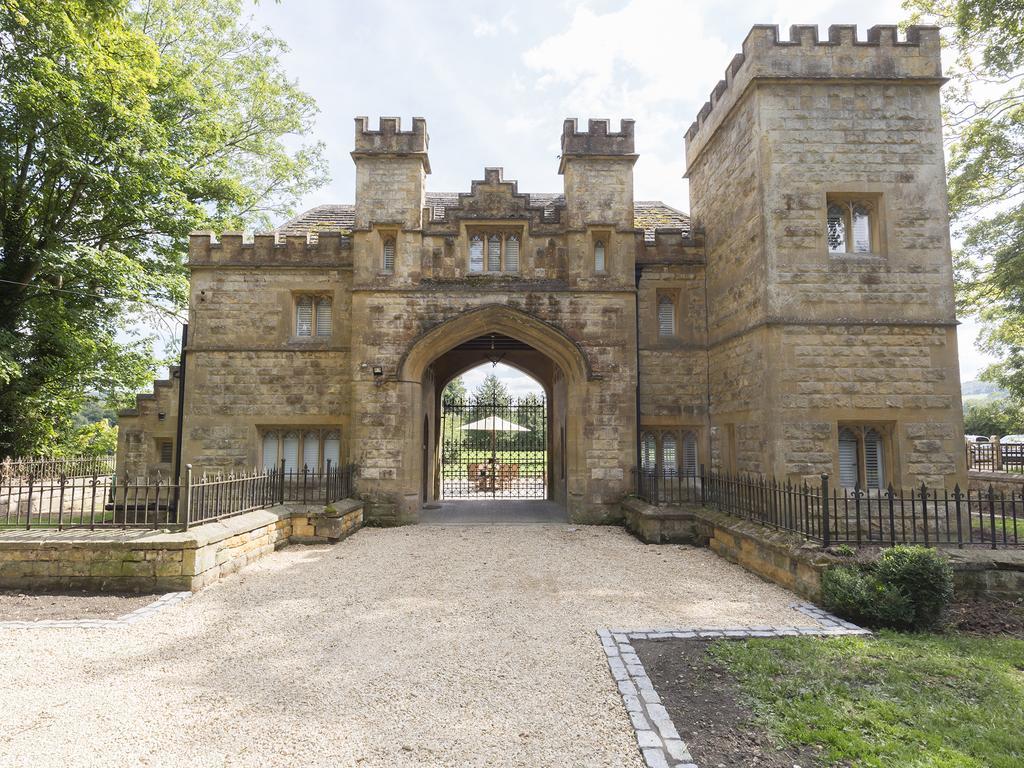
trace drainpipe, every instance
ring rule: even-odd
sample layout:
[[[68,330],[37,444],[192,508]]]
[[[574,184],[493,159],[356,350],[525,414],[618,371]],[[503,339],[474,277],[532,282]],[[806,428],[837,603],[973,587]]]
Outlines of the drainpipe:
[[[174,476],[176,485],[174,509],[176,514],[178,513],[178,504],[180,497],[182,450],[186,374],[186,351],[188,340],[188,324],[184,323],[182,328],[180,357],[178,369],[179,385],[175,440]]]
[[[642,266],[637,264],[635,268],[635,292],[634,296],[635,318],[636,379],[635,400],[635,427],[636,433],[635,448],[636,470],[638,474],[641,470],[641,447],[640,443],[641,429],[640,378],[640,328],[639,305],[639,289],[642,273]],[[640,482],[635,475],[637,486]]]

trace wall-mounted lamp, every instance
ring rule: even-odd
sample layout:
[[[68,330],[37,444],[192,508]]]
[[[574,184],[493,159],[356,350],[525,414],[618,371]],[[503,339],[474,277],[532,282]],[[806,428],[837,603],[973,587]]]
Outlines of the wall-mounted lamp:
[[[374,365],[372,369],[372,372],[375,379],[383,376],[383,370],[382,366]]]

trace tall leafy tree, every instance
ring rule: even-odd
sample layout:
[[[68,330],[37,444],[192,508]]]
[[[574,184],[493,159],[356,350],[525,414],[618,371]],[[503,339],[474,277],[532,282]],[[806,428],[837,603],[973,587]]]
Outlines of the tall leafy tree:
[[[945,121],[950,144],[949,169],[950,204],[956,232],[963,240],[963,249],[957,256],[958,297],[962,310],[977,314],[982,323],[981,347],[1002,359],[983,374],[983,378],[996,381],[1019,401],[1024,397],[1024,0],[908,0],[905,6],[914,12],[914,20],[937,23],[944,27],[953,58],[946,69],[953,82],[945,88]]]
[[[156,364],[150,343],[131,334],[139,322],[178,313],[187,299],[184,258],[187,233],[196,228],[232,229],[267,225],[270,216],[287,214],[300,196],[325,180],[321,146],[294,141],[310,129],[316,110],[313,100],[286,77],[278,61],[284,45],[267,31],[252,29],[243,19],[239,0],[0,0],[0,454],[44,452],[59,443],[84,399],[97,391],[115,398],[145,386]]]
[[[464,382],[461,377],[457,377],[448,382],[442,392],[442,402],[445,408],[450,408],[460,403],[464,403],[468,397],[467,389]]]

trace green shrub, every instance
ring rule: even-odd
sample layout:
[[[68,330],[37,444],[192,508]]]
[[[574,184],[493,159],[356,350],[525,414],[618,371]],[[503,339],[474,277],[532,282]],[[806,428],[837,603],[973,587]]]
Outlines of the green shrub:
[[[953,571],[946,557],[936,550],[918,546],[897,546],[883,552],[874,567],[874,574],[881,582],[898,587],[909,599],[913,607],[915,629],[928,629],[936,626],[953,596]]]
[[[823,575],[822,584],[823,603],[828,610],[848,620],[867,626],[907,629],[913,626],[914,611],[910,600],[898,587],[881,582],[871,573],[857,566],[841,566],[829,570]]]
[[[900,629],[927,629],[935,626],[952,597],[952,570],[944,556],[934,550],[916,546],[900,546],[886,550],[876,561],[856,566],[841,566],[830,569],[822,576],[822,601],[828,610],[851,621],[873,627]]]

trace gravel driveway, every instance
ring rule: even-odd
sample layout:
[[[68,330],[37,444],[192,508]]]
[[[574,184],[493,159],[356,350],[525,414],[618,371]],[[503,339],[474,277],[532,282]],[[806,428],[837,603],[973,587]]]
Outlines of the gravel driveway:
[[[0,732],[0,766],[135,766],[641,766],[637,745],[594,629],[601,627],[762,624],[809,625],[811,621],[787,607],[794,597],[699,548],[642,545],[618,527],[536,526],[367,528],[337,546],[291,547],[138,624],[122,629],[0,629],[0,696],[4,720]]]

